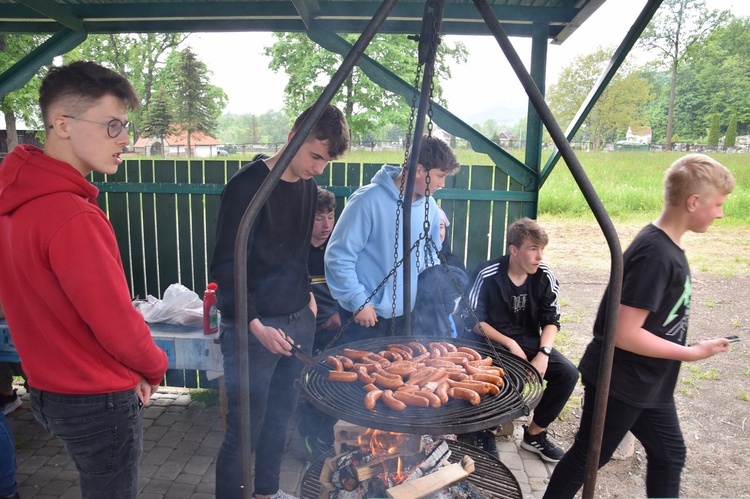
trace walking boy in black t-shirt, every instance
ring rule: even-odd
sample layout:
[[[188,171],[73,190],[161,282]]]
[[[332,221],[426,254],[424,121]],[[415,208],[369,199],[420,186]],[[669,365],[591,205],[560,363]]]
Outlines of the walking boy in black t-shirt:
[[[723,216],[722,205],[734,186],[734,179],[726,168],[711,158],[700,154],[691,154],[678,159],[667,170],[664,181],[665,208],[659,218],[640,232],[624,254],[624,278],[618,316],[612,374],[601,448],[600,467],[608,462],[619,443],[629,430],[643,444],[648,460],[646,483],[648,497],[679,497],[680,475],[685,462],[686,448],[680,428],[673,394],[682,361],[700,360],[728,350],[729,342],[724,337],[705,340],[686,347],[686,340],[692,288],[688,263],[681,245],[681,239],[686,231],[704,233],[714,220]],[[589,344],[579,365],[585,390],[580,426],[573,445],[556,467],[545,494],[546,498],[573,498],[583,482],[593,415],[609,289],[601,301],[595,323],[593,341]]]
[[[313,176],[321,173],[330,161],[342,155],[349,147],[349,130],[343,113],[329,104],[291,161],[259,212],[248,237],[247,250],[247,291],[248,335],[250,374],[250,403],[251,441],[255,455],[254,494],[255,499],[285,499],[291,497],[279,489],[280,466],[285,445],[288,422],[296,407],[298,394],[294,383],[301,373],[302,364],[291,356],[289,338],[311,353],[315,327],[316,303],[311,291],[307,264],[317,197],[317,186]],[[211,272],[218,285],[218,306],[222,313],[220,327],[228,410],[226,431],[216,464],[216,497],[226,499],[244,497],[241,475],[237,355],[236,351],[234,247],[240,221],[249,204],[285,149],[286,145],[271,158],[260,158],[242,167],[229,181],[223,191],[217,224],[216,244],[211,264]],[[309,107],[296,120],[288,137],[289,141],[310,112]]]
[[[477,335],[485,336],[511,353],[531,363],[546,381],[546,387],[530,424],[525,428],[521,447],[539,455],[545,461],[558,462],[564,452],[547,438],[547,427],[560,415],[578,380],[578,372],[573,364],[553,347],[560,325],[560,317],[558,297],[559,285],[551,271],[542,261],[543,251],[548,242],[548,235],[536,221],[524,217],[512,223],[507,232],[508,254],[485,263],[475,271],[468,297],[470,307],[474,310],[478,323],[471,314],[465,317],[465,326]],[[495,453],[495,438],[490,430],[478,437],[486,451]]]

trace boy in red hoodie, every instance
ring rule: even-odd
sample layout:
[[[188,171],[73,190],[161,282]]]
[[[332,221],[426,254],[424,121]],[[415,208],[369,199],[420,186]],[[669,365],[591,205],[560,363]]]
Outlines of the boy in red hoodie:
[[[121,162],[122,148],[129,144],[127,111],[138,106],[138,98],[129,82],[117,73],[91,62],[76,62],[67,66],[52,68],[41,84],[39,100],[47,134],[44,150],[21,144],[0,164],[0,268],[3,274],[0,292],[12,338],[22,360],[30,388],[30,405],[38,422],[61,440],[79,469],[82,498],[135,498],[137,494],[138,468],[142,447],[142,411],[161,381],[168,364],[165,353],[156,346],[140,313],[133,307],[112,225],[97,204],[98,189],[84,178],[92,171],[113,175]]]

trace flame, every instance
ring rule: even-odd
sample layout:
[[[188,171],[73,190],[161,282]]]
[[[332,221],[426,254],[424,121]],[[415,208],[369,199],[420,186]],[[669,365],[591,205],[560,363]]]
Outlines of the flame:
[[[391,455],[397,453],[400,445],[403,440],[403,434],[378,430],[374,430],[370,436],[369,445],[371,453],[375,456],[380,456]]]

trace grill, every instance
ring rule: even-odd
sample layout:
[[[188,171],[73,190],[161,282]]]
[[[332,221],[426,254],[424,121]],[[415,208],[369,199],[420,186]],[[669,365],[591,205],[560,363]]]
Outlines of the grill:
[[[458,462],[465,454],[473,459],[475,464],[475,471],[466,480],[473,486],[484,492],[486,497],[509,499],[522,499],[522,494],[518,482],[509,469],[493,456],[468,444],[462,442],[447,440],[448,445],[452,452],[450,462]],[[333,456],[335,451],[331,450],[314,461],[303,477],[301,488],[301,499],[319,499],[321,492],[319,479],[325,459]]]
[[[439,408],[424,408],[408,407],[403,411],[393,411],[378,403],[373,411],[364,408],[364,390],[359,382],[345,383],[331,382],[307,366],[302,370],[301,389],[312,404],[322,411],[334,417],[362,426],[387,431],[417,434],[432,434],[467,433],[497,426],[529,413],[538,403],[542,394],[541,376],[528,362],[502,350],[498,350],[496,358],[488,345],[471,341],[454,339],[450,342],[457,346],[469,346],[484,356],[493,356],[493,364],[505,370],[505,383],[498,395],[483,395],[479,406],[473,406],[464,401],[453,399]],[[326,356],[340,354],[344,348],[350,348],[377,352],[386,348],[390,344],[406,338],[389,336],[350,343],[321,353],[316,360],[323,360]],[[428,338],[408,337],[408,341],[418,341],[424,344],[439,340],[434,337]]]

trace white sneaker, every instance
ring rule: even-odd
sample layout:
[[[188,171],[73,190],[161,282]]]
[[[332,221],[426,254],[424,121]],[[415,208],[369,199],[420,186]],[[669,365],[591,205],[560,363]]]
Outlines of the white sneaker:
[[[299,498],[290,494],[286,493],[280,489],[279,489],[276,494],[271,498],[274,499],[299,499]]]
[[[0,404],[5,415],[9,415],[16,410],[22,405],[22,401],[16,392],[15,388],[12,395],[4,395],[0,396]]]

